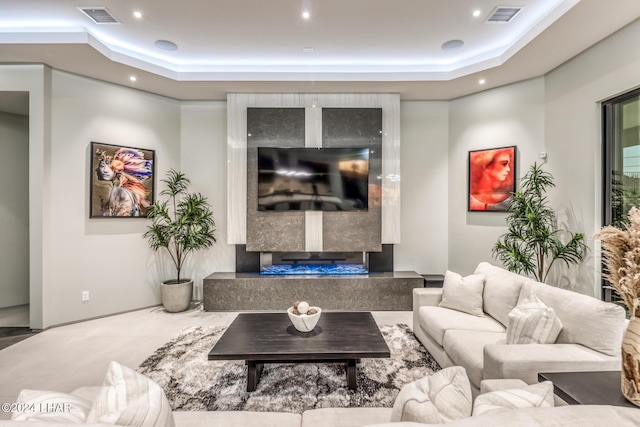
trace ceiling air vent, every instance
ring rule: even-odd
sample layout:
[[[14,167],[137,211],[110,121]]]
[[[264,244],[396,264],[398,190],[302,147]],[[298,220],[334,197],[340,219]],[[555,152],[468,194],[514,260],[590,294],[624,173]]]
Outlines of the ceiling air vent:
[[[524,7],[497,7],[487,19],[486,22],[489,23],[507,23],[511,21]]]
[[[89,17],[91,20],[97,24],[117,24],[120,22],[110,14],[105,7],[89,7],[85,8],[79,8],[79,10]]]

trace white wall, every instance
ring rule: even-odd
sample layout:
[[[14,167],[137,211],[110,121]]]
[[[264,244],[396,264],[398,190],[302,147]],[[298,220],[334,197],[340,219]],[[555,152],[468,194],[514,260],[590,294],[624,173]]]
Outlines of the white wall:
[[[447,102],[428,102],[406,101],[401,103],[401,147],[401,238],[400,243],[394,246],[394,262],[396,271],[408,270],[424,274],[443,274],[448,264],[448,203],[448,135],[449,108]]]
[[[30,327],[34,329],[43,329],[43,307],[44,293],[48,283],[47,271],[49,250],[46,238],[49,228],[50,199],[47,192],[50,172],[50,165],[48,157],[50,152],[50,99],[51,95],[50,80],[51,69],[42,65],[3,65],[0,69],[0,91],[24,91],[29,92],[29,259]]]
[[[557,186],[552,201],[560,213],[560,220],[572,228],[583,231],[591,250],[586,261],[573,275],[577,280],[563,278],[557,281],[560,286],[599,297],[601,292],[599,278],[600,263],[593,242],[593,235],[602,225],[601,207],[602,187],[601,166],[602,158],[602,138],[600,101],[631,90],[640,86],[640,50],[637,45],[640,40],[640,19],[636,21],[558,68],[546,76],[546,104],[545,115],[546,131],[544,137],[547,142],[546,147],[549,154],[548,169],[555,177]]]
[[[215,234],[217,241],[212,248],[193,254],[186,267],[195,282],[195,299],[202,299],[202,279],[215,272],[235,272],[235,246],[227,243],[227,118],[226,102],[184,102],[181,109],[181,169],[192,181],[192,190],[199,192],[206,196],[212,206],[216,228]]]
[[[505,213],[495,212],[467,212],[467,201],[468,181],[467,172],[468,154],[469,150],[486,149],[517,145],[517,177],[522,176],[534,161],[538,161],[538,153],[544,150],[544,111],[544,78],[537,78],[450,101],[449,120],[449,150],[448,154],[449,170],[448,178],[449,188],[448,198],[449,220],[448,234],[449,248],[449,269],[464,275],[472,273],[480,261],[498,262],[493,260],[491,249],[500,236],[506,232]]]
[[[0,112],[0,233],[3,237],[0,247],[0,270],[3,274],[0,278],[0,308],[28,304],[29,300],[29,185],[29,120],[28,116]]]
[[[91,173],[90,141],[156,150],[156,186],[169,168],[180,168],[180,103],[166,98],[53,70],[52,77],[51,164],[51,239],[49,280],[44,297],[44,327],[52,325],[159,304],[159,283],[174,276],[171,270],[164,271],[162,260],[149,249],[146,241],[140,238],[150,221],[140,218],[89,218],[89,185]],[[81,291],[90,291],[90,301],[81,302]]]

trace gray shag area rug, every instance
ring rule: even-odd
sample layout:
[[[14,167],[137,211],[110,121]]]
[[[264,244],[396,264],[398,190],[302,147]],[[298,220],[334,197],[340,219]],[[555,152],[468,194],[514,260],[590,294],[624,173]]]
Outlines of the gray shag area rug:
[[[380,330],[390,349],[391,357],[387,359],[362,359],[357,372],[357,391],[347,389],[345,365],[337,363],[303,364],[265,364],[256,391],[246,392],[247,370],[244,361],[208,361],[207,355],[226,328],[222,327],[191,327],[184,330],[175,338],[154,352],[137,370],[159,384],[164,390],[173,410],[195,411],[232,410],[271,411],[301,413],[306,410],[327,407],[392,407],[397,394],[404,385],[441,369],[437,363],[417,340],[406,324],[380,326]]]

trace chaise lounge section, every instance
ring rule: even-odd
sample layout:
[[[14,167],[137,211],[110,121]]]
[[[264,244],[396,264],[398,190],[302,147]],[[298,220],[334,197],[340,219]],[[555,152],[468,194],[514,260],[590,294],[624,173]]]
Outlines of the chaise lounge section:
[[[621,365],[620,345],[626,323],[624,309],[614,304],[601,301],[591,297],[538,282],[482,261],[473,274],[484,276],[484,285],[482,289],[482,312],[480,316],[440,306],[443,295],[443,288],[418,288],[413,290],[413,324],[414,334],[442,367],[461,366],[466,369],[475,396],[483,379],[519,379],[529,384],[536,384],[538,372],[592,371],[599,370],[619,370]],[[553,309],[563,327],[554,343],[547,344],[506,344],[509,313],[532,292],[545,305]]]

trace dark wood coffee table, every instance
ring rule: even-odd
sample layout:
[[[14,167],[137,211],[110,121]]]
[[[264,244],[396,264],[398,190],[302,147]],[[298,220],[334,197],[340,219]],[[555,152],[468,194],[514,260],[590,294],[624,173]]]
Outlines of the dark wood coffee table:
[[[587,371],[583,372],[568,372],[546,373],[538,373],[538,381],[551,381],[554,386],[554,393],[570,405],[602,405],[625,406],[639,408],[627,400],[622,394],[621,389],[621,371]]]
[[[248,367],[247,392],[255,390],[265,363],[346,363],[347,386],[354,391],[357,387],[356,382],[357,364],[361,358],[390,358],[390,351],[370,312],[323,312],[315,329],[308,333],[298,332],[291,323],[286,313],[240,313],[208,354],[208,360],[245,360]]]

